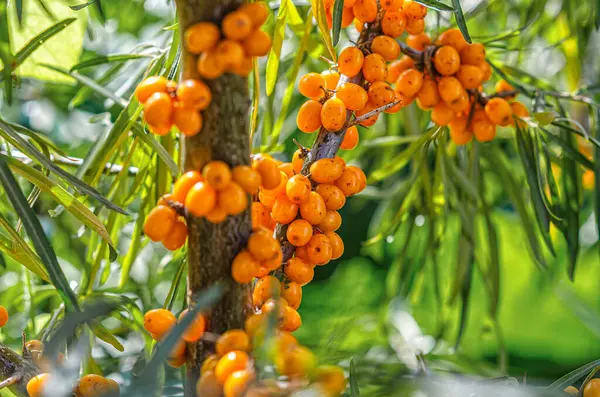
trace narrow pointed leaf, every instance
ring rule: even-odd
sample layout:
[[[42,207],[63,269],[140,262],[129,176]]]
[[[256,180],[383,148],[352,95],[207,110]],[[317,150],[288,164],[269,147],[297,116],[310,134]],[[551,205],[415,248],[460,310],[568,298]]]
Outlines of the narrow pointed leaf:
[[[69,6],[71,9],[76,11],[81,10],[87,7],[92,4],[93,4],[97,2],[97,0],[92,0],[85,2],[85,3],[73,5],[69,5]]]
[[[352,357],[350,360],[349,373],[350,395],[352,397],[358,397],[360,396],[360,392],[358,384],[354,358]]]
[[[92,58],[74,65],[70,70],[70,72],[90,67],[95,66],[112,63],[129,61],[139,59],[152,58],[152,55],[146,54],[115,54],[111,55],[104,55]]]
[[[266,74],[265,78],[266,82],[266,93],[268,97],[273,93],[277,80],[280,60],[281,58],[281,51],[285,37],[288,9],[288,5],[291,0],[283,0],[277,14],[271,48],[268,55],[266,67]]]
[[[454,12],[455,10],[454,8],[448,5],[436,0],[415,0],[416,3],[419,3],[431,9],[433,9],[439,11],[449,11]]]
[[[8,255],[44,280],[50,282],[48,274],[36,253],[31,249],[27,243],[4,217],[0,213],[0,227],[7,231],[12,240],[0,233],[0,250],[4,252]]]
[[[342,19],[344,7],[344,0],[335,0],[333,12],[332,33],[332,43],[334,47],[338,44],[342,27]]]
[[[456,22],[466,41],[471,45],[472,41],[467,28],[465,18],[460,4],[460,0],[452,0],[452,2],[455,13]]]
[[[61,21],[50,27],[30,40],[25,46],[16,53],[15,58],[16,67],[15,68],[22,64],[34,51],[41,47],[44,43],[55,35],[59,33],[71,24],[76,21],[76,18],[68,18]]]
[[[23,0],[15,0],[15,4],[16,12],[19,24],[22,24],[23,20]]]
[[[331,58],[331,60],[335,62],[337,59],[337,54],[333,45],[331,38],[327,21],[326,13],[323,0],[311,0],[312,12],[315,19],[323,40]]]

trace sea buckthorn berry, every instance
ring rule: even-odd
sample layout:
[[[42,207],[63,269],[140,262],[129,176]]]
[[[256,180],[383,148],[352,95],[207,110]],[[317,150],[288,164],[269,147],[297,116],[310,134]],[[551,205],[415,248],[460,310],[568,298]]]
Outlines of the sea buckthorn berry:
[[[300,327],[302,323],[301,318],[298,312],[294,309],[289,306],[286,306],[282,324],[281,325],[281,330],[288,332],[292,332],[296,331]]]
[[[196,171],[189,171],[184,174],[178,178],[174,185],[173,189],[172,200],[181,203],[185,203],[185,199],[190,189],[197,183],[203,180],[201,174]]]
[[[297,247],[294,255],[297,259],[298,258],[305,260],[303,261],[310,262],[309,258],[308,257],[308,253],[306,245]]]
[[[323,233],[329,240],[332,251],[331,259],[334,260],[339,258],[343,255],[344,249],[344,245],[343,241],[339,235],[332,231]]]
[[[396,90],[406,97],[413,97],[417,95],[421,89],[423,85],[423,73],[422,73],[416,69],[408,69],[402,73],[398,79],[397,83]]]
[[[257,194],[261,183],[261,178],[259,173],[251,167],[244,165],[233,167],[232,174],[232,180],[243,188],[246,193],[251,194]]]
[[[296,204],[300,204],[308,199],[312,188],[311,184],[308,178],[303,175],[299,174],[291,177],[288,181],[286,185],[286,194],[289,200]]]
[[[221,207],[220,203],[217,203],[210,212],[207,213],[204,217],[210,222],[214,224],[217,224],[222,222],[226,219],[229,214],[228,213],[225,209]]]
[[[514,102],[510,104],[513,115],[517,117],[518,118],[524,118],[529,117],[529,112],[525,105],[523,103],[519,102]],[[519,127],[523,128],[527,126],[527,123],[523,121],[519,121],[517,122],[519,126]],[[514,125],[514,118],[512,124]]]
[[[175,201],[173,195],[169,193],[167,193],[162,196],[161,196],[157,202],[157,206],[159,205],[163,205],[168,206],[169,201]]]
[[[497,82],[495,86],[495,90],[497,93],[501,93],[506,92],[515,91],[514,87],[509,83],[505,80],[501,80]],[[508,100],[511,100],[515,98],[516,96],[517,95],[513,95],[509,97],[504,97]]]
[[[9,315],[7,310],[4,306],[0,305],[0,328],[6,325],[7,321],[8,323]]]
[[[135,96],[138,101],[143,104],[147,101],[149,97],[155,93],[160,92],[166,93],[168,80],[164,77],[160,76],[152,76],[142,81],[136,88],[135,92]]]
[[[190,342],[194,342],[200,340],[205,331],[206,326],[206,322],[203,315],[198,313],[192,322],[183,334],[182,337],[185,341]],[[179,321],[181,321],[189,314],[189,310],[185,308],[181,313],[179,317]]]
[[[286,300],[280,299],[278,300],[270,299],[262,306],[260,310],[262,314],[275,316],[278,322],[282,322],[284,317],[287,304]]]
[[[292,222],[296,217],[298,212],[298,205],[288,199],[287,195],[280,195],[276,200],[272,208],[271,213],[272,218],[279,223],[284,224],[288,224]]]
[[[242,250],[241,252],[237,254],[232,263],[232,277],[237,283],[244,284],[251,282],[256,275],[259,271],[260,264],[253,255],[246,250]]]
[[[176,345],[170,353],[168,360],[168,365],[174,368],[178,368],[182,366],[186,363],[187,359],[186,354],[186,343],[181,339]]]
[[[349,77],[353,77],[357,75],[362,69],[365,57],[361,50],[355,47],[346,47],[340,54],[338,60],[338,69],[340,73],[345,75]]]
[[[405,14],[401,11],[386,11],[382,19],[381,23],[381,27],[384,34],[393,38],[397,38],[403,34],[406,28],[407,24],[407,19]]]
[[[281,173],[276,162],[269,158],[261,158],[254,161],[252,165],[253,169],[258,172],[261,178],[261,184],[264,189],[275,189],[280,185],[281,181]]]
[[[355,28],[359,33],[363,31],[364,25],[365,24],[357,19],[355,19],[354,22],[354,26]]]
[[[176,214],[174,210],[167,206],[159,205],[151,210],[147,216],[144,223],[144,234],[149,237],[153,241],[158,242],[163,240],[172,230],[175,225],[176,219]]]
[[[323,72],[320,74],[324,77],[326,84],[326,88],[331,90],[335,90],[338,84],[340,78],[340,74],[338,72],[330,70],[328,70]]]
[[[180,248],[184,245],[187,239],[188,233],[188,229],[184,221],[177,220],[169,233],[162,241],[165,248],[172,251],[178,250]]]
[[[507,126],[511,124],[513,120],[512,115],[512,110],[510,105],[505,99],[501,98],[491,98],[485,106],[485,112],[490,121],[494,124],[503,126]]]
[[[343,192],[336,186],[332,184],[319,184],[315,190],[323,199],[327,210],[331,210],[335,211],[340,209],[344,206],[346,202],[346,198]]]
[[[287,163],[280,164],[278,167],[281,171],[282,172],[289,178],[293,177],[295,173],[294,174],[293,166],[291,162],[285,162]]]
[[[209,371],[202,374],[196,385],[196,392],[198,396],[215,397],[219,397],[223,396],[223,386],[218,381],[214,372],[215,371]]]
[[[260,203],[264,205],[270,211],[274,204],[276,200],[276,197],[272,197],[267,195],[261,190],[258,195],[258,196]]]
[[[436,40],[436,44],[440,46],[449,45],[455,48],[459,52],[468,45],[461,31],[457,28],[452,28],[443,32]]]
[[[352,165],[351,165],[347,167],[347,169],[354,173],[358,179],[358,193],[362,192],[366,187],[367,185],[367,179],[365,174],[362,170],[362,169],[356,166]]]
[[[227,40],[222,40],[218,43],[213,52],[218,59],[219,63],[226,68],[230,68],[235,67],[243,62],[245,55],[245,50],[243,46],[238,42],[233,40],[229,40],[225,39]]]
[[[347,382],[343,370],[339,367],[331,365],[327,365],[318,367],[315,376],[315,380],[323,394],[330,397],[339,396],[345,391]]]
[[[483,80],[481,81],[485,82],[489,80],[491,78],[492,74],[492,69],[488,62],[485,62],[485,61],[478,65],[481,70],[482,70],[483,74]]]
[[[211,186],[204,182],[197,182],[189,191],[185,200],[185,205],[189,212],[198,217],[206,216],[215,206],[217,199],[217,193]]]
[[[347,111],[346,107],[343,102],[338,98],[334,97],[325,101],[322,107],[321,112],[321,122],[324,128],[330,131],[337,131],[341,129],[344,125],[346,121],[347,115]]]
[[[178,102],[184,107],[187,108],[199,110],[203,110],[207,108],[212,99],[212,94],[208,86],[203,81],[192,79],[188,79],[181,82],[178,86],[176,92]]]
[[[231,329],[222,334],[217,340],[215,347],[215,351],[217,356],[221,357],[233,351],[239,351],[248,352],[250,349],[250,339],[247,333],[242,330],[238,329]]]
[[[369,101],[378,108],[386,105],[395,101],[395,93],[390,85],[383,81],[377,81],[370,85],[368,92]]]
[[[335,181],[335,185],[341,189],[346,196],[350,196],[358,193],[360,188],[359,179],[355,172],[346,168],[343,172],[341,176]]]
[[[108,393],[113,396],[118,396],[120,393],[120,387],[118,383],[115,380],[107,378],[106,379],[108,383],[107,385]]]
[[[204,360],[201,366],[200,373],[203,374],[210,371],[214,371],[214,369],[219,359],[219,357],[215,354],[209,354]]]
[[[440,98],[436,82],[432,79],[426,78],[423,83],[422,87],[418,94],[417,98],[419,107],[425,110],[430,109],[436,106],[440,102]]]
[[[326,215],[321,223],[317,225],[317,228],[324,232],[333,231],[338,230],[341,225],[342,221],[341,215],[336,211],[326,211]]]
[[[177,321],[175,316],[169,311],[165,309],[154,309],[145,313],[144,318],[144,328],[153,335],[161,338],[175,325]]]
[[[220,384],[224,384],[228,377],[235,372],[247,369],[249,365],[250,360],[248,354],[243,351],[235,350],[229,352],[220,359],[215,368],[215,373],[217,380]]]
[[[423,5],[416,2],[412,0],[406,0],[403,5],[402,9],[406,15],[410,18],[421,19],[425,18],[427,14],[427,8]]]
[[[307,284],[313,279],[314,275],[314,271],[312,265],[297,257],[293,257],[285,264],[284,269],[285,274],[288,279],[301,285],[302,286]]]
[[[234,182],[227,184],[227,186],[219,191],[218,206],[224,210],[230,215],[237,215],[245,211],[248,205],[248,198],[247,194],[241,186]]]
[[[299,149],[294,152],[292,160],[292,165],[295,173],[299,174],[301,171],[304,164],[305,159],[306,155],[303,150]]]
[[[462,64],[479,65],[485,61],[485,47],[480,43],[474,43],[472,44],[467,44],[460,52],[460,59]]]
[[[161,92],[156,92],[150,96],[145,103],[144,112],[144,118],[147,123],[154,126],[158,126],[168,124],[170,123],[173,109],[173,104],[171,98],[167,93]]]
[[[225,70],[225,66],[220,62],[220,58],[213,52],[203,52],[200,56],[197,63],[197,70],[201,77],[208,79],[215,79],[222,75]]]
[[[50,375],[47,373],[43,373],[38,375],[31,378],[28,382],[26,386],[27,392],[30,397],[42,397],[44,393],[44,389],[46,384],[49,380]]]
[[[224,392],[224,397],[240,397],[244,396],[246,391],[255,378],[255,374],[250,370],[240,370],[242,371],[237,371],[231,374],[226,380],[223,388]]]
[[[268,227],[270,223],[271,219],[270,213],[270,209],[260,202],[253,202],[251,210],[253,228],[261,227]]]
[[[344,169],[344,165],[334,159],[330,158],[325,158],[316,161],[311,165],[310,170],[310,175],[312,180],[318,183],[333,183],[336,179],[340,177]]]
[[[353,7],[354,6],[348,7],[344,6],[342,13],[342,25],[341,23],[342,28],[346,28],[352,24],[355,18]]]
[[[173,115],[173,123],[179,130],[182,133],[186,136],[189,137],[197,135],[200,131],[203,124],[203,120],[201,114],[197,110],[176,106]]]
[[[30,340],[25,343],[25,350],[30,353],[33,360],[36,365],[41,366],[37,364],[39,364],[44,350],[44,343],[38,340]],[[4,307],[0,306],[0,327],[6,324],[6,322],[2,323],[2,319],[8,320],[8,314]]]
[[[110,391],[110,385],[107,379],[99,375],[95,374],[89,374],[82,377],[79,381],[77,388],[79,394],[83,397],[96,397],[107,396]]]
[[[438,73],[444,76],[449,76],[454,74],[458,72],[460,67],[460,57],[457,51],[453,47],[449,46],[443,46],[436,51],[433,58],[434,65]]]
[[[467,128],[468,116],[463,117],[457,117],[452,121],[448,124],[450,131],[450,136],[453,142],[457,145],[464,145],[468,143],[472,140],[473,135]]]
[[[276,239],[272,236],[270,232],[265,229],[258,229],[251,234],[247,244],[248,250],[258,261],[262,261],[275,258],[282,249]]]
[[[279,297],[281,289],[281,285],[280,281],[276,278],[272,276],[266,276],[259,279],[254,287],[253,294],[252,293],[253,301],[253,305],[259,307],[263,305],[268,299],[275,299]]]
[[[297,346],[284,352],[278,352],[275,362],[277,370],[280,374],[290,377],[301,377],[306,375],[312,371],[316,364],[316,359],[313,353],[308,348],[301,346]]]
[[[221,27],[225,36],[230,39],[235,40],[241,40],[247,37],[251,32],[253,28],[253,24],[251,19],[246,13],[238,11],[234,11],[226,15],[223,20]]]
[[[287,302],[289,307],[295,310],[299,309],[302,299],[302,289],[301,284],[291,281],[286,284],[286,285],[282,287],[282,298]]]
[[[279,170],[279,166],[277,169],[280,174],[279,184],[273,189],[261,189],[263,192],[265,194],[272,197],[278,197],[281,195],[285,195],[286,187],[289,178],[288,178],[287,174]]]
[[[309,242],[306,246],[307,251],[307,255],[310,262],[320,266],[327,264],[331,259],[333,254],[332,249],[331,243],[327,237],[323,234],[314,234],[311,238]]]
[[[326,209],[325,204],[321,196],[317,193],[313,191],[310,195],[308,200],[300,205],[300,213],[303,219],[314,225],[321,223],[324,218],[326,213]]]
[[[232,176],[230,168],[224,161],[214,160],[216,161],[211,161],[204,166],[202,173],[203,179],[212,187],[217,190],[221,190],[225,188],[231,181]]]
[[[415,64],[413,59],[407,56],[403,56],[400,60],[392,61],[388,66],[388,76],[386,80],[389,83],[396,83],[400,74],[406,70],[413,68]]]
[[[355,148],[358,144],[359,140],[359,136],[357,127],[355,126],[351,126],[346,130],[345,134],[340,146],[340,149],[347,150],[351,150]]]
[[[381,55],[377,54],[371,54],[365,57],[362,69],[364,79],[372,83],[376,81],[386,81],[387,75],[387,64],[385,60]]]
[[[406,97],[397,91],[395,91],[395,97],[394,99],[397,103],[393,106],[389,108],[384,111],[385,113],[392,114],[396,113],[413,102],[415,97]]]
[[[245,14],[250,18],[253,28],[258,28],[264,24],[268,18],[269,14],[269,9],[265,2],[260,1],[253,3],[245,3],[239,7],[238,11]]]
[[[312,72],[304,75],[300,80],[298,85],[298,89],[302,95],[311,99],[318,99],[323,96],[325,92],[323,88],[326,88],[326,83],[325,79],[321,74]]]
[[[148,126],[151,132],[156,135],[163,136],[169,134],[172,127],[172,125],[170,122],[162,125],[153,125],[149,124]]]
[[[245,319],[244,329],[251,339],[262,337],[265,333],[268,323],[268,319],[266,315],[260,314],[252,314]]]
[[[416,35],[420,34],[424,32],[425,24],[423,19],[407,18],[406,29],[407,32],[412,35]]]
[[[353,110],[353,111],[362,109],[366,104],[368,100],[368,96],[366,90],[359,85],[350,82],[341,84],[337,89],[335,96],[341,100],[344,104],[348,110]]]
[[[352,8],[356,2],[358,0],[344,0],[344,8]]]
[[[242,77],[247,77],[252,70],[254,65],[253,66],[253,61],[252,57],[246,55],[243,60],[240,64],[229,68],[230,72]]]
[[[402,7],[404,3],[404,0],[384,0],[380,2],[380,3],[384,10],[389,11],[399,11]]]
[[[420,33],[422,34],[413,35],[409,35],[406,40],[406,44],[410,47],[419,51],[424,51],[426,47],[427,46],[431,44],[431,40],[429,36],[424,33]]]
[[[483,82],[484,75],[482,70],[478,66],[472,65],[461,65],[458,71],[456,76],[465,89],[477,89]]]
[[[466,91],[463,91],[463,92],[459,98],[453,102],[447,105],[458,115],[464,114],[468,113],[471,107],[471,103],[468,95]]]
[[[287,240],[294,246],[302,246],[306,245],[312,236],[313,232],[313,228],[311,224],[305,220],[301,219],[297,219],[292,222],[288,227],[286,233]]]
[[[450,105],[454,102],[459,101],[463,95],[465,91],[462,85],[459,80],[454,77],[450,76],[446,76],[441,78],[438,82],[438,90],[441,98],[446,104]]]
[[[455,117],[455,112],[443,102],[441,102],[433,108],[431,115],[431,120],[436,124],[440,126],[445,126],[449,124]]]
[[[315,100],[308,100],[301,106],[298,112],[296,120],[298,128],[303,132],[307,133],[311,133],[317,130],[322,126],[321,119],[322,104]]]
[[[371,51],[380,55],[387,61],[392,61],[397,59],[400,53],[400,47],[398,43],[391,37],[384,35],[379,35],[374,38],[371,44]]]
[[[218,27],[214,23],[208,22],[200,22],[188,28],[185,33],[184,38],[185,46],[192,54],[200,54],[204,52],[209,51],[215,47],[219,41],[220,37],[220,32]]]
[[[591,379],[591,380],[587,382],[584,388],[583,397],[597,397],[600,393],[600,379]]]
[[[579,391],[576,387],[572,386],[569,386],[563,390],[566,393],[573,396],[577,396],[579,392]]]
[[[355,111],[355,115],[357,118],[362,116],[378,108],[373,103],[369,102],[368,101],[364,108],[359,110]],[[380,114],[376,114],[366,119],[361,121],[359,124],[366,127],[374,125],[378,119],[379,115]]]
[[[376,20],[377,16],[377,4],[376,0],[357,0],[353,6],[353,10],[355,18],[364,23],[372,22]],[[344,72],[341,73],[345,74]]]
[[[479,142],[487,142],[492,141],[496,134],[496,126],[490,121],[486,115],[485,111],[483,109],[475,111],[469,125],[471,131],[475,137]]]
[[[285,331],[280,331],[275,337],[275,345],[278,352],[285,352],[290,350],[298,346],[298,342],[296,338],[289,332]],[[289,304],[288,307],[293,309]]]

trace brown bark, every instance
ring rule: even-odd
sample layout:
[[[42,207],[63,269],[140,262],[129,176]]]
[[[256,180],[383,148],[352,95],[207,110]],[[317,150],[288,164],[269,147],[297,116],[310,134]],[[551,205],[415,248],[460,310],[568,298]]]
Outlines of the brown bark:
[[[250,209],[240,215],[228,218],[224,223],[215,224],[188,215],[188,304],[193,305],[195,297],[209,286],[220,283],[228,287],[225,295],[208,313],[207,331],[219,334],[231,328],[242,328],[247,314],[250,309],[250,286],[235,283],[230,274],[231,264],[236,254],[243,248],[251,231]],[[202,112],[204,123],[202,130],[197,136],[184,139],[183,160],[186,170],[200,170],[209,160],[221,160],[232,166],[250,164],[250,153],[248,115],[250,102],[247,79],[227,73],[212,81],[205,81],[211,88],[213,100],[209,108]],[[176,0],[181,33],[183,34],[188,27],[200,21],[220,22],[224,15],[241,4],[241,0],[220,0],[212,1],[190,0]],[[195,396],[195,387],[202,361],[213,349],[213,343],[201,342],[188,344],[188,356],[186,376],[185,396]],[[200,79],[196,67],[197,56],[182,49],[182,73],[184,79]]]
[[[31,378],[39,373],[38,369],[29,361],[26,360],[7,346],[0,342],[0,383],[14,376],[19,380],[7,387],[14,394],[18,396],[28,396],[26,389],[26,385]]]

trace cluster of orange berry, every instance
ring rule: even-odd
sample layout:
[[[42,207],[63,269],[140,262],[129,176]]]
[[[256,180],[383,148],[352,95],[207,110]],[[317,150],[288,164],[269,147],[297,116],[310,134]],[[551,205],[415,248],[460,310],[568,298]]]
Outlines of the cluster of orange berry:
[[[199,55],[197,66],[200,76],[206,79],[215,79],[228,71],[241,76],[247,76],[253,68],[253,57],[263,56],[267,54],[271,46],[271,39],[261,28],[269,16],[269,10],[266,4],[262,2],[244,4],[234,11],[229,13],[223,18],[220,28],[217,24],[210,22],[200,22],[188,28],[184,35],[185,46],[190,53]]]
[[[94,374],[89,374],[82,377],[78,382],[73,389],[73,395],[76,397],[115,397],[120,395],[120,388],[117,382],[112,379],[106,378],[102,376]],[[29,397],[41,397],[45,395],[44,389],[52,375],[48,373],[42,373],[30,379],[27,384],[26,387]]]
[[[600,397],[600,379],[595,378],[588,381],[585,385],[583,389],[583,397]],[[575,396],[579,395],[579,389],[573,386],[569,386],[563,390],[564,392],[570,395]]]
[[[169,204],[173,195],[167,195],[159,199],[157,206],[150,211],[145,220],[143,229],[145,235],[155,242],[160,242],[168,249],[172,251],[177,250],[183,246],[187,239],[188,231],[184,216],[180,216]]]
[[[202,116],[199,112],[206,109],[212,100],[212,95],[208,86],[200,80],[188,79],[178,84],[161,76],[153,76],[144,80],[136,87],[135,94],[138,101],[144,105],[144,117],[152,133],[163,136],[169,133],[173,125],[186,136],[190,137],[199,133],[203,124]]]

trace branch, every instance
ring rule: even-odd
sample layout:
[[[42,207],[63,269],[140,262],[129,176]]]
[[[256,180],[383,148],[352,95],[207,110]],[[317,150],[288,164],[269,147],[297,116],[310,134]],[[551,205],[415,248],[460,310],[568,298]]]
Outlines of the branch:
[[[364,121],[378,114],[395,106],[400,103],[402,102],[400,101],[396,101],[391,103],[390,103],[383,106],[379,108],[373,110],[358,117],[357,117],[350,122],[347,127],[350,127],[359,124]]]
[[[31,362],[26,360],[7,346],[0,342],[0,389],[7,387],[14,394],[21,397],[28,397],[26,386],[31,378],[39,374],[39,370]]]

